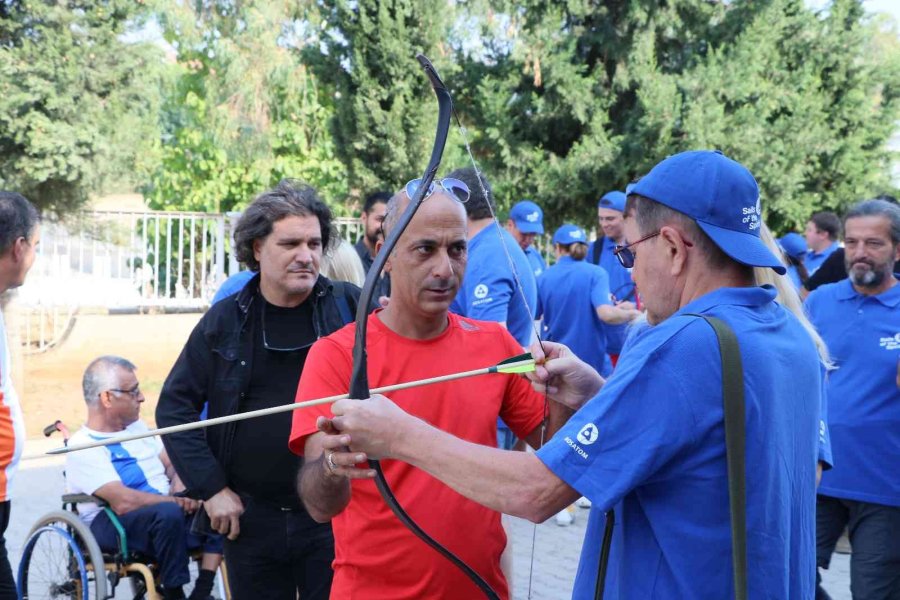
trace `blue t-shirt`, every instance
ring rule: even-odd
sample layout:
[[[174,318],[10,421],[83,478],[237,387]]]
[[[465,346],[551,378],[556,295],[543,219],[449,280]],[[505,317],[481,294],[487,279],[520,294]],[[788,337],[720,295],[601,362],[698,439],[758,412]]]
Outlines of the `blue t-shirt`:
[[[897,366],[900,359],[900,284],[876,296],[864,296],[856,292],[848,278],[836,283],[820,286],[807,298],[806,306],[811,320],[825,341],[837,369],[828,372],[826,388],[830,427],[834,448],[834,468],[823,475],[819,493],[829,496],[900,507],[900,391],[896,384]]]
[[[598,264],[607,272],[609,279],[610,292],[615,302],[624,301],[636,302],[636,290],[631,274],[631,270],[623,267],[614,253],[616,244],[612,239],[604,237],[590,244],[588,249],[587,260],[593,261],[594,244],[602,241],[603,247]],[[617,355],[621,353],[629,325],[628,323],[615,325],[603,324],[607,339],[607,353]]]
[[[461,286],[451,306],[453,312],[469,318],[486,321],[505,322],[508,330],[523,347],[527,347],[535,335],[531,312],[535,310],[537,295],[535,278],[528,258],[513,237],[504,229],[499,230],[494,223],[486,227],[469,240],[466,272]],[[516,276],[512,272],[507,255],[501,244],[501,235],[516,268]],[[515,282],[518,276],[525,298]]]
[[[721,363],[716,335],[708,323],[685,313],[701,313],[719,317],[731,326],[739,341],[745,380],[747,493],[747,524],[749,597],[805,600],[813,597],[815,569],[815,470],[819,437],[821,388],[820,361],[813,342],[795,316],[775,302],[776,291],[769,286],[754,288],[722,288],[698,298],[656,326],[641,328],[628,343],[615,371],[598,395],[586,403],[536,455],[558,476],[593,503],[575,583],[574,599],[593,599],[606,510],[615,508],[616,516],[605,597],[611,599],[720,599],[733,597],[730,518],[724,436]]]
[[[581,260],[575,260],[569,256],[562,256],[555,265],[549,268],[538,280],[538,316],[543,315],[544,339],[565,344],[581,359],[602,373],[605,369],[606,351],[606,340],[603,325],[596,312],[596,308],[603,305],[610,305],[608,276],[604,269]]]
[[[839,246],[838,242],[833,242],[831,245],[819,253],[809,250],[806,254],[803,261],[809,275],[811,276],[822,264]]]
[[[546,263],[538,250],[533,245],[529,245],[525,250],[526,257],[527,257],[532,268],[535,278],[539,277],[547,268]]]

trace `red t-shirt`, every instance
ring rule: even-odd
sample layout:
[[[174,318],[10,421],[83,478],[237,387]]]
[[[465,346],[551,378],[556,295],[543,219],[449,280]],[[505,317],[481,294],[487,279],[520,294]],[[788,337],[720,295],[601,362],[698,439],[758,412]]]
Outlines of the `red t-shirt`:
[[[435,598],[477,598],[482,594],[463,573],[407,530],[385,504],[372,480],[353,480],[350,505],[332,520],[335,542],[334,580],[330,597],[340,599],[384,600]],[[476,570],[503,599],[509,597],[508,586],[500,568],[500,557],[507,543],[499,513],[467,499],[423,471],[397,460],[382,461],[385,476],[401,505],[426,532]],[[394,392],[388,396],[404,410],[463,439],[494,447],[497,442],[497,416],[501,417],[521,439],[540,426],[544,402],[525,379],[516,375],[492,374]],[[369,385],[373,388],[489,366],[521,352],[521,347],[501,325],[463,318],[451,313],[448,328],[436,338],[422,341],[401,337],[387,328],[376,314],[369,316],[367,344]],[[354,328],[352,324],[319,341],[311,348],[301,377],[296,400],[301,401],[347,392],[351,375]],[[302,455],[307,437],[316,432],[315,422],[318,415],[332,416],[329,404],[294,411],[290,448]]]

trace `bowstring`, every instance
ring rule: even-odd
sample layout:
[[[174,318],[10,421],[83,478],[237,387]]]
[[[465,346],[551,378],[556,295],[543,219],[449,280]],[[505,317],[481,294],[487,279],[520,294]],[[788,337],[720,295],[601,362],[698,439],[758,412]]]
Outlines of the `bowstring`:
[[[546,352],[537,322],[535,313],[530,306],[520,279],[519,274],[503,234],[503,229],[496,214],[482,177],[482,172],[472,151],[466,128],[462,124],[454,107],[453,115],[465,146],[467,154],[474,169],[478,185],[485,200],[494,223],[496,231],[515,282],[517,291],[521,298],[528,314],[535,337],[546,358]],[[533,524],[531,551],[528,584],[528,599],[532,599],[533,568],[535,556],[537,523]],[[540,446],[544,445],[549,413],[549,401],[547,388],[545,384],[544,393],[544,402],[540,433]]]

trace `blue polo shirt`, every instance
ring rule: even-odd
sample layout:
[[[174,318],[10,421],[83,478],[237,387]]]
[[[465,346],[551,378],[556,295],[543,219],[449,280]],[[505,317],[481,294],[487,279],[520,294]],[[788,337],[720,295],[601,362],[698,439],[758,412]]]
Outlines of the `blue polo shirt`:
[[[834,446],[834,468],[824,474],[819,490],[821,494],[834,497],[900,507],[900,391],[896,384],[897,365],[900,358],[900,284],[876,296],[865,296],[856,292],[848,278],[839,282],[818,287],[807,299],[806,306],[811,320],[825,341],[837,368],[829,372],[826,387],[830,429]]]
[[[569,256],[562,256],[555,265],[549,268],[538,280],[538,316],[543,315],[544,339],[565,344],[581,359],[602,373],[605,369],[606,351],[606,337],[603,325],[596,312],[596,308],[603,305],[610,305],[608,275],[602,268],[581,260],[575,260]]]
[[[615,507],[616,517],[605,597],[611,599],[645,599],[666,598],[716,600],[733,597],[730,520],[724,436],[721,363],[715,332],[703,321],[685,313],[700,313],[719,317],[732,327],[739,341],[744,373],[746,414],[747,522],[749,593],[751,598],[806,599],[814,596],[815,554],[815,469],[819,440],[822,383],[819,359],[813,342],[794,315],[775,302],[776,291],[769,286],[753,288],[721,288],[695,300],[658,325],[639,329],[628,343],[616,369],[599,394],[587,402],[537,454],[554,473],[593,503],[572,598],[586,600],[594,598],[605,511]]]
[[[796,266],[792,265],[787,265],[786,267],[787,271],[785,276],[789,278],[795,289],[799,290],[802,285],[801,279],[798,271]]]
[[[529,260],[514,238],[504,229],[499,229],[493,224],[486,227],[469,240],[466,272],[461,287],[451,307],[451,311],[466,317],[486,321],[505,322],[508,330],[523,347],[528,346],[535,334],[530,311],[536,310],[537,293],[536,284]],[[525,300],[517,287],[516,281],[502,244],[506,245],[516,269],[516,273],[524,291]]]
[[[529,261],[535,278],[539,277],[547,268],[545,261],[538,250],[533,245],[529,245],[524,252]]]
[[[810,277],[822,264],[839,246],[838,242],[833,242],[832,244],[821,252],[817,253],[810,249],[806,254],[803,261]]]
[[[592,260],[594,245],[599,242],[603,242],[603,249],[600,256],[599,265],[607,272],[609,279],[610,292],[615,301],[628,301],[635,302],[635,296],[636,292],[630,269],[624,268],[614,254],[616,243],[611,239],[605,237],[590,244],[588,249],[587,260]],[[603,324],[607,339],[607,353],[617,355],[621,353],[629,323],[615,325]]]

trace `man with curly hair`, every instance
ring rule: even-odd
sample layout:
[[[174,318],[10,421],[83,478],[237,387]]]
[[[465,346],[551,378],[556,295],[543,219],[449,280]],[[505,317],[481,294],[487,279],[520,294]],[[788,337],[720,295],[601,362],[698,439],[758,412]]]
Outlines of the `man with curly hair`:
[[[320,261],[336,238],[330,211],[311,187],[283,180],[276,188],[263,193],[247,207],[236,227],[234,237],[239,260],[257,273],[240,292],[212,306],[194,329],[164,385],[156,412],[157,425],[166,426],[197,421],[204,403],[208,403],[210,418],[291,403],[311,344],[353,320],[360,290],[351,284],[331,281],[319,273]],[[291,414],[280,414],[166,436],[163,443],[190,496],[203,501],[212,529],[227,536],[224,550],[234,599],[254,599],[325,599],[330,593],[334,547],[330,523],[318,524],[309,516],[295,490],[295,481],[303,460],[290,452],[285,442],[291,429]]]

